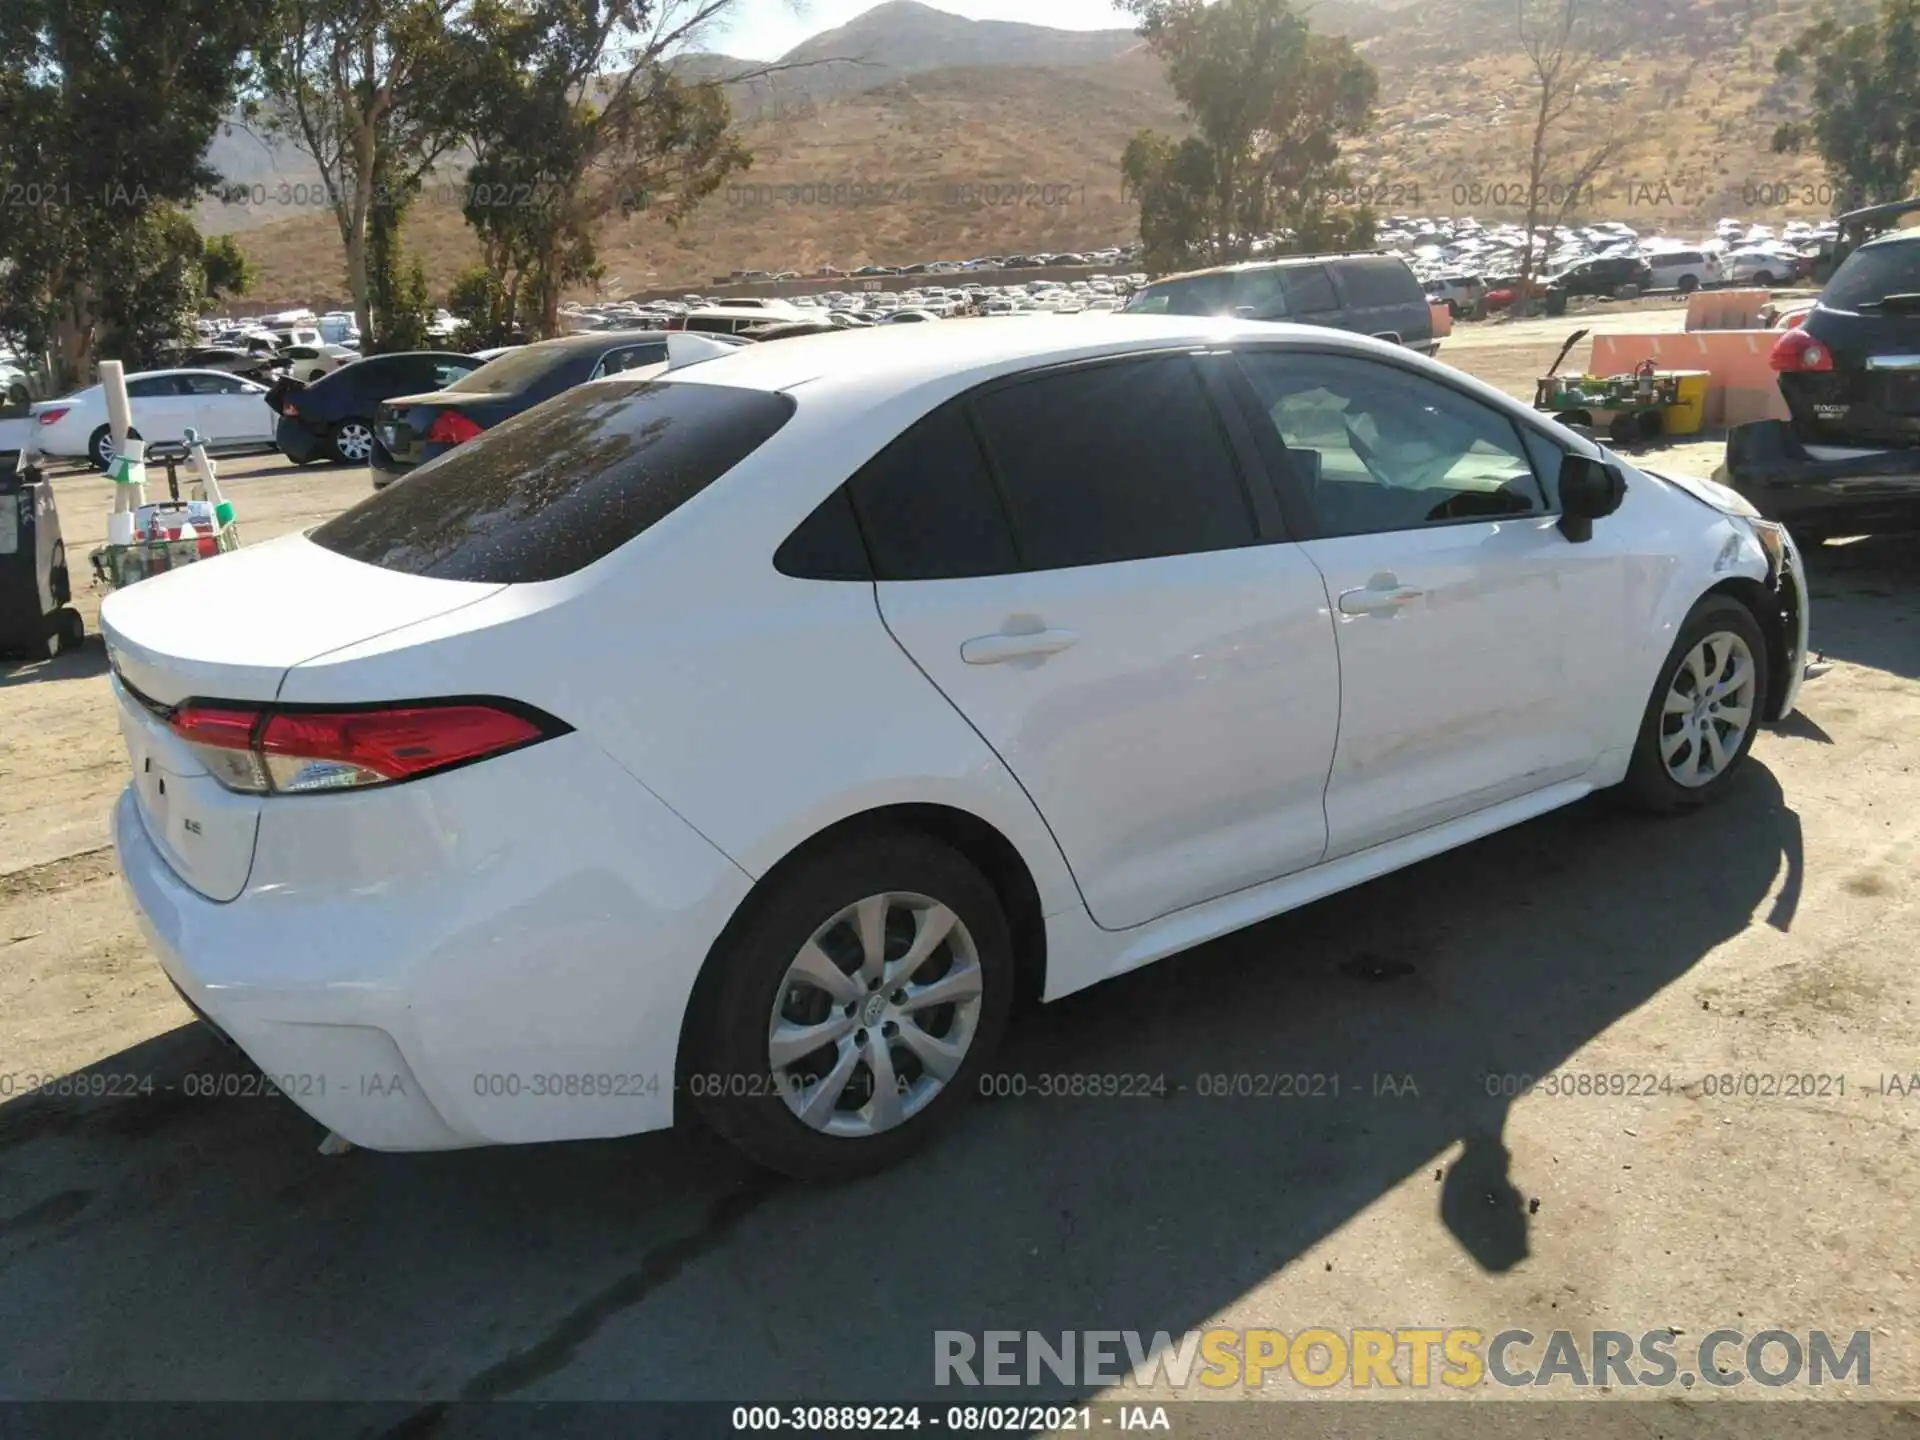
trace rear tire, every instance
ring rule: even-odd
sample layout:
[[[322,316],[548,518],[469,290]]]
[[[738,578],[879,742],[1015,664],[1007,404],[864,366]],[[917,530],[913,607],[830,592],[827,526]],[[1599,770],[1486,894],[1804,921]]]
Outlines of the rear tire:
[[[372,422],[359,418],[351,418],[334,425],[327,442],[329,455],[337,463],[352,465],[367,465],[372,459],[373,431]]]
[[[683,1082],[694,1104],[716,1131],[761,1166],[804,1180],[843,1180],[883,1169],[921,1145],[974,1090],[1004,1031],[1016,978],[1010,929],[994,890],[975,867],[948,846],[910,829],[867,834],[798,860],[750,900],[714,947],[691,1017]],[[922,940],[926,942],[920,964],[901,973]]]
[[[100,425],[90,436],[88,446],[88,460],[94,469],[104,472],[110,468],[115,454],[115,449],[110,425]],[[128,432],[128,439],[143,439],[136,427]]]
[[[1663,665],[1644,713],[1623,790],[1627,798],[1644,810],[1665,815],[1693,810],[1719,798],[1744,763],[1761,724],[1770,681],[1767,646],[1759,625],[1747,607],[1727,595],[1709,595],[1693,607]]]
[[[86,631],[83,618],[78,611],[71,608],[64,608],[57,613],[66,649],[79,649],[84,643]]]

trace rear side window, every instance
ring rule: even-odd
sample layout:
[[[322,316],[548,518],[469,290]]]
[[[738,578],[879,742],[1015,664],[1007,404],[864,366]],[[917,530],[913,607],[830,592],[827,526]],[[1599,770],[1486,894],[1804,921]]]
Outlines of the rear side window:
[[[886,581],[957,579],[1012,573],[1021,568],[1005,515],[970,425],[960,407],[950,405],[914,425],[848,482],[847,489],[871,558],[875,579]]]
[[[1339,266],[1341,279],[1349,304],[1355,307],[1384,307],[1409,304],[1420,305],[1426,303],[1419,283],[1403,263],[1390,259],[1369,259],[1346,261]]]
[[[1833,275],[1820,298],[1822,303],[1831,308],[1854,309],[1865,303],[1884,300],[1888,295],[1920,293],[1920,241],[1903,241],[1899,243],[1863,247],[1850,255]]]
[[[1339,307],[1332,280],[1322,265],[1287,267],[1283,272],[1289,312],[1295,316],[1304,317],[1336,311]]]
[[[1227,549],[1258,543],[1253,513],[1234,461],[1192,362],[1182,355],[1074,370],[990,391],[975,401],[987,448],[1002,486],[1021,557],[1029,570],[1055,569]]]
[[[785,395],[737,388],[652,381],[581,387],[498,425],[312,531],[312,541],[343,556],[401,573],[487,583],[525,583],[556,579],[575,572],[643,533],[751,454],[786,423],[796,407]]]

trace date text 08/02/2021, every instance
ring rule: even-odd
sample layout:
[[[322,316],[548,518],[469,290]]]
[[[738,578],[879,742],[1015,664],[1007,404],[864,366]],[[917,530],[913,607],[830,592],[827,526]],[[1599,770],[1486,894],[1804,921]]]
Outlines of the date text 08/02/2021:
[[[957,1433],[1030,1433],[1090,1432],[1100,1429],[1171,1432],[1173,1427],[1165,1406],[1152,1404],[932,1406],[912,1404],[874,1405],[742,1405],[731,1408],[730,1427],[734,1432],[819,1434],[824,1433],[909,1433],[924,1429]]]

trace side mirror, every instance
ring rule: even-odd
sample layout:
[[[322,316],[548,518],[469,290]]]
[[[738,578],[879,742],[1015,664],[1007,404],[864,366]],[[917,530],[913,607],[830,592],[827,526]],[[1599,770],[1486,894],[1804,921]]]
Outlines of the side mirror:
[[[1563,461],[1559,479],[1559,492],[1562,514],[1558,527],[1571,543],[1583,543],[1591,539],[1593,521],[1611,515],[1620,507],[1626,492],[1625,478],[1619,467],[1576,453],[1568,453]]]

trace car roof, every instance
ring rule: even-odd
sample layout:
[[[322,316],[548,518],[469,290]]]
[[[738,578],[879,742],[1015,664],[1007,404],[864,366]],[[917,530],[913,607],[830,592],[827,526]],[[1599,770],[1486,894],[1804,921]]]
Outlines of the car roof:
[[[638,341],[664,340],[669,332],[655,328],[600,330],[586,331],[513,347],[514,350],[533,350],[546,351],[593,348],[612,343],[630,343]]]
[[[1903,244],[1920,242],[1920,225],[1904,229],[1883,233],[1863,243],[1857,249],[1877,248]]]
[[[1275,268],[1283,268],[1322,263],[1332,260],[1401,260],[1399,256],[1382,251],[1346,252],[1278,257],[1210,267],[1167,275],[1153,281],[1152,285],[1216,274],[1228,274]]]
[[[129,373],[124,378],[129,382],[142,379],[175,377],[179,376],[202,375],[217,376],[223,379],[244,379],[245,377],[233,376],[231,372],[203,367],[179,367],[181,368],[160,369]]]
[[[748,347],[674,372],[672,380],[783,392],[807,386],[810,397],[863,392],[878,399],[938,383],[964,388],[997,375],[1077,360],[1242,341],[1342,350],[1391,358],[1444,374],[1451,383],[1509,402],[1501,392],[1399,346],[1331,328],[1217,317],[1188,317],[1094,312],[1069,318],[1046,314],[1005,319],[847,328]]]

